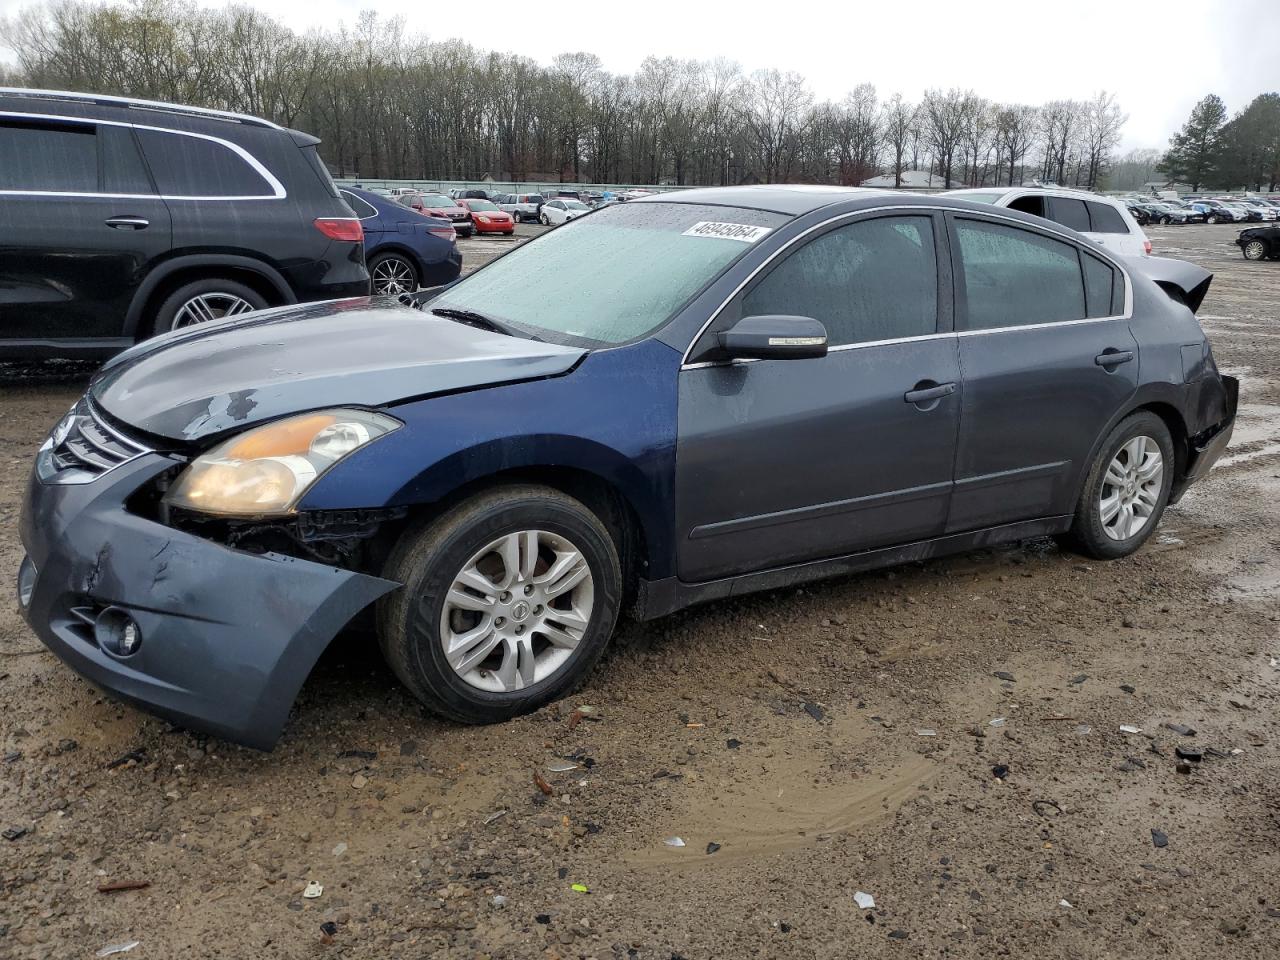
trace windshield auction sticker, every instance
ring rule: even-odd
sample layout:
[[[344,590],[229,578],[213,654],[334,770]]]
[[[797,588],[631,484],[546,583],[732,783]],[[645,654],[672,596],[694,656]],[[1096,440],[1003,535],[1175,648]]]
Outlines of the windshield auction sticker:
[[[693,236],[735,240],[747,243],[754,243],[770,233],[772,228],[733,223],[701,221],[694,224],[682,233],[686,236]]]

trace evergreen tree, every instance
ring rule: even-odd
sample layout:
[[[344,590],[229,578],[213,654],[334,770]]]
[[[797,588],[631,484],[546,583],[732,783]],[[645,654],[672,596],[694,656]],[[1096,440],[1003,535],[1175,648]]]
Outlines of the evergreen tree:
[[[1171,138],[1170,147],[1156,169],[1173,180],[1187,183],[1196,191],[1216,178],[1220,151],[1222,130],[1226,117],[1226,109],[1221,99],[1216,94],[1209,94],[1196,105],[1180,132]]]

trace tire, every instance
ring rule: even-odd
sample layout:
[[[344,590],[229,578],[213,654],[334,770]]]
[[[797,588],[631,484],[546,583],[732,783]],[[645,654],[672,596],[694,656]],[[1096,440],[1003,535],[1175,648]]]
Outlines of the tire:
[[[1172,221],[1170,217],[1166,215],[1166,216],[1161,217],[1160,221],[1159,221],[1161,225],[1169,225]]]
[[[256,291],[237,281],[211,277],[187,283],[172,292],[160,305],[153,320],[151,329],[154,334],[163,333],[195,324],[264,308],[268,306],[266,299]]]
[[[539,215],[539,222],[544,226],[549,226],[550,224],[549,220],[546,214],[544,213]]]
[[[1254,239],[1245,242],[1242,247],[1243,256],[1246,260],[1255,261],[1261,261],[1266,259],[1269,255],[1268,247],[1265,241],[1258,239]]]
[[[1206,219],[1206,224],[1218,224],[1218,219],[1217,215],[1209,215]]]
[[[378,604],[378,634],[384,657],[403,684],[430,710],[448,719],[469,724],[496,723],[536,709],[573,691],[603,655],[615,625],[624,591],[616,544],[601,521],[580,502],[550,487],[513,484],[482,493],[422,527],[407,531],[388,560],[386,576],[405,585]],[[491,547],[514,540],[518,545],[516,571],[525,563],[528,532],[537,532],[538,549],[532,578],[520,578],[509,585],[523,589],[502,590],[507,565]],[[446,657],[444,642],[487,628],[488,632],[455,654],[459,670]],[[575,549],[579,559],[555,580],[539,583],[553,562],[568,563]],[[549,584],[564,584],[580,573],[583,561],[588,574],[558,596],[545,593]],[[586,608],[585,628],[557,618]],[[482,594],[475,584],[484,581],[490,602],[478,601],[488,612],[472,611]],[[557,630],[561,634],[556,644],[539,627]],[[454,589],[469,570],[472,575],[462,590]]]
[[[503,235],[509,237],[513,236],[515,232],[514,229],[510,231],[504,231]]]
[[[1163,420],[1149,411],[1138,411],[1124,419],[1109,434],[1089,472],[1076,507],[1072,527],[1064,539],[1066,545],[1087,556],[1100,560],[1120,558],[1131,554],[1141,547],[1157,528],[1167,504],[1176,464],[1172,438]],[[1141,520],[1141,526],[1123,537],[1123,506],[1109,521],[1104,521],[1104,494],[1107,501],[1132,502],[1137,508],[1133,514]],[[1127,476],[1122,461],[1132,461],[1139,440],[1145,440],[1145,449],[1131,477],[1137,480],[1137,499],[1131,499],[1123,485],[1112,483],[1113,479]],[[1159,478],[1152,477],[1146,484],[1141,483],[1143,468],[1150,469],[1152,453],[1158,453],[1160,464]],[[1114,461],[1120,470],[1112,469]],[[1148,510],[1144,518],[1141,510]]]
[[[371,280],[373,293],[397,295],[403,293],[413,293],[418,290],[421,280],[418,269],[408,257],[400,253],[390,252],[375,256],[367,267]]]

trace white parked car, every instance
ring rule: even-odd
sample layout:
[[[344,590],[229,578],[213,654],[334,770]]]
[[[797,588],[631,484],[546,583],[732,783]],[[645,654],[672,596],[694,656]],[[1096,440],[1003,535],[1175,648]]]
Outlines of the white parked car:
[[[1151,243],[1123,203],[1113,199],[1086,192],[1055,188],[1007,187],[952,190],[947,193],[958,198],[1016,210],[1051,220],[1071,228],[1115,253],[1126,256],[1142,256],[1151,254]]]
[[[590,207],[578,200],[563,198],[558,198],[547,201],[543,206],[538,220],[545,225],[558,225],[582,215],[590,212]]]

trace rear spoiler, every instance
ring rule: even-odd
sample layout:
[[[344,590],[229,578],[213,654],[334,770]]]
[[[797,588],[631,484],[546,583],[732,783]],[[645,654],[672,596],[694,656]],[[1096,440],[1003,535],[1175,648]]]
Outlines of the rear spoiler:
[[[1212,273],[1197,265],[1186,261],[1159,257],[1133,257],[1126,260],[1130,268],[1149,277],[1174,299],[1186,304],[1193,313],[1197,312],[1207,293],[1213,277]]]

